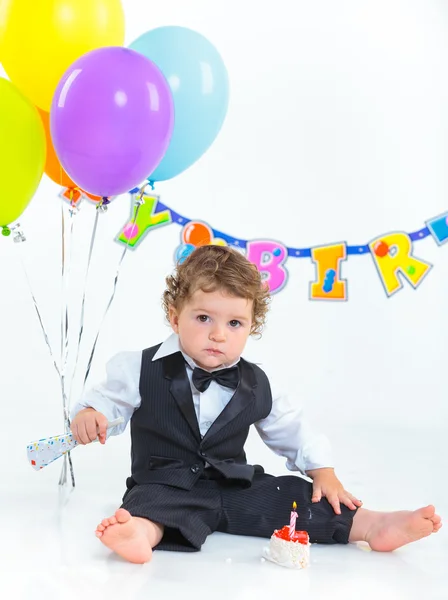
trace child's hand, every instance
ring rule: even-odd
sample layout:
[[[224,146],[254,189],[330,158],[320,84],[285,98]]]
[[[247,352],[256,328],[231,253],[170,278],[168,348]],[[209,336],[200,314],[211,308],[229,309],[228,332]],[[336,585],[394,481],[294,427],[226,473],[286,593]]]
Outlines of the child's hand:
[[[85,445],[99,438],[100,443],[104,444],[106,440],[106,432],[108,421],[106,417],[101,413],[92,408],[87,408],[80,411],[75,417],[71,423],[71,430],[76,441],[80,444]]]
[[[312,502],[319,502],[322,497],[326,497],[328,501],[332,506],[336,514],[341,514],[340,505],[341,502],[353,511],[362,505],[362,502],[345,490],[342,484],[336,476],[333,468],[322,468],[309,471],[307,471],[307,475],[313,479],[313,491]]]

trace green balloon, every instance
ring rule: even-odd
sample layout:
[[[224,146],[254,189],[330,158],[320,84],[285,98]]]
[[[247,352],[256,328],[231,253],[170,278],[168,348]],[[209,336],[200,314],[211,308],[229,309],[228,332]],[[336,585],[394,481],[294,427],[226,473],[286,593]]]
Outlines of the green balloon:
[[[21,215],[28,205],[38,187],[44,171],[46,152],[46,142],[44,128],[36,107],[30,103],[12,83],[0,77],[0,227],[9,225]]]

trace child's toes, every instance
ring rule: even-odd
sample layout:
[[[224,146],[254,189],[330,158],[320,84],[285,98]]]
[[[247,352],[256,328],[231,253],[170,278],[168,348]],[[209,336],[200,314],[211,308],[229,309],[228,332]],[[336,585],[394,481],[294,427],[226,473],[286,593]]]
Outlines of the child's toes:
[[[115,516],[111,516],[113,517],[109,518],[109,525],[113,525],[117,524],[117,520]]]
[[[102,532],[107,528],[102,524],[99,524],[97,527],[97,531]]]
[[[101,523],[102,523],[102,524],[106,529],[110,524],[110,519],[106,518],[104,519],[103,519]]]

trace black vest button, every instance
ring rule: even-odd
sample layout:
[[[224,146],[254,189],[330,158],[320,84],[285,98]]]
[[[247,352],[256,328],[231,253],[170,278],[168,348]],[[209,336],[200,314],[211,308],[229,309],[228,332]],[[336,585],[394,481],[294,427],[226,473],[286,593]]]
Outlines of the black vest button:
[[[198,465],[193,465],[190,469],[192,473],[196,474],[197,473],[199,472],[200,468]]]

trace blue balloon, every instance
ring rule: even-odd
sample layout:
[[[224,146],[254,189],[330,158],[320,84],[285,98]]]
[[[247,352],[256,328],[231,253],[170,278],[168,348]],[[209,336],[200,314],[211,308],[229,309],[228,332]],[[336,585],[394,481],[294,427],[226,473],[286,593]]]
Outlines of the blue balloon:
[[[182,264],[195,249],[195,246],[191,244],[183,244],[178,247],[178,248],[176,252],[175,259],[177,263]]]
[[[175,122],[170,144],[164,157],[155,170],[148,178],[151,182],[171,179],[187,169],[203,155],[217,137],[226,116],[229,99],[229,83],[227,71],[221,56],[213,45],[202,35],[192,30],[176,26],[166,26],[149,31],[141,36],[131,44],[130,48],[142,54],[157,65],[169,83],[173,96],[175,111]]]

